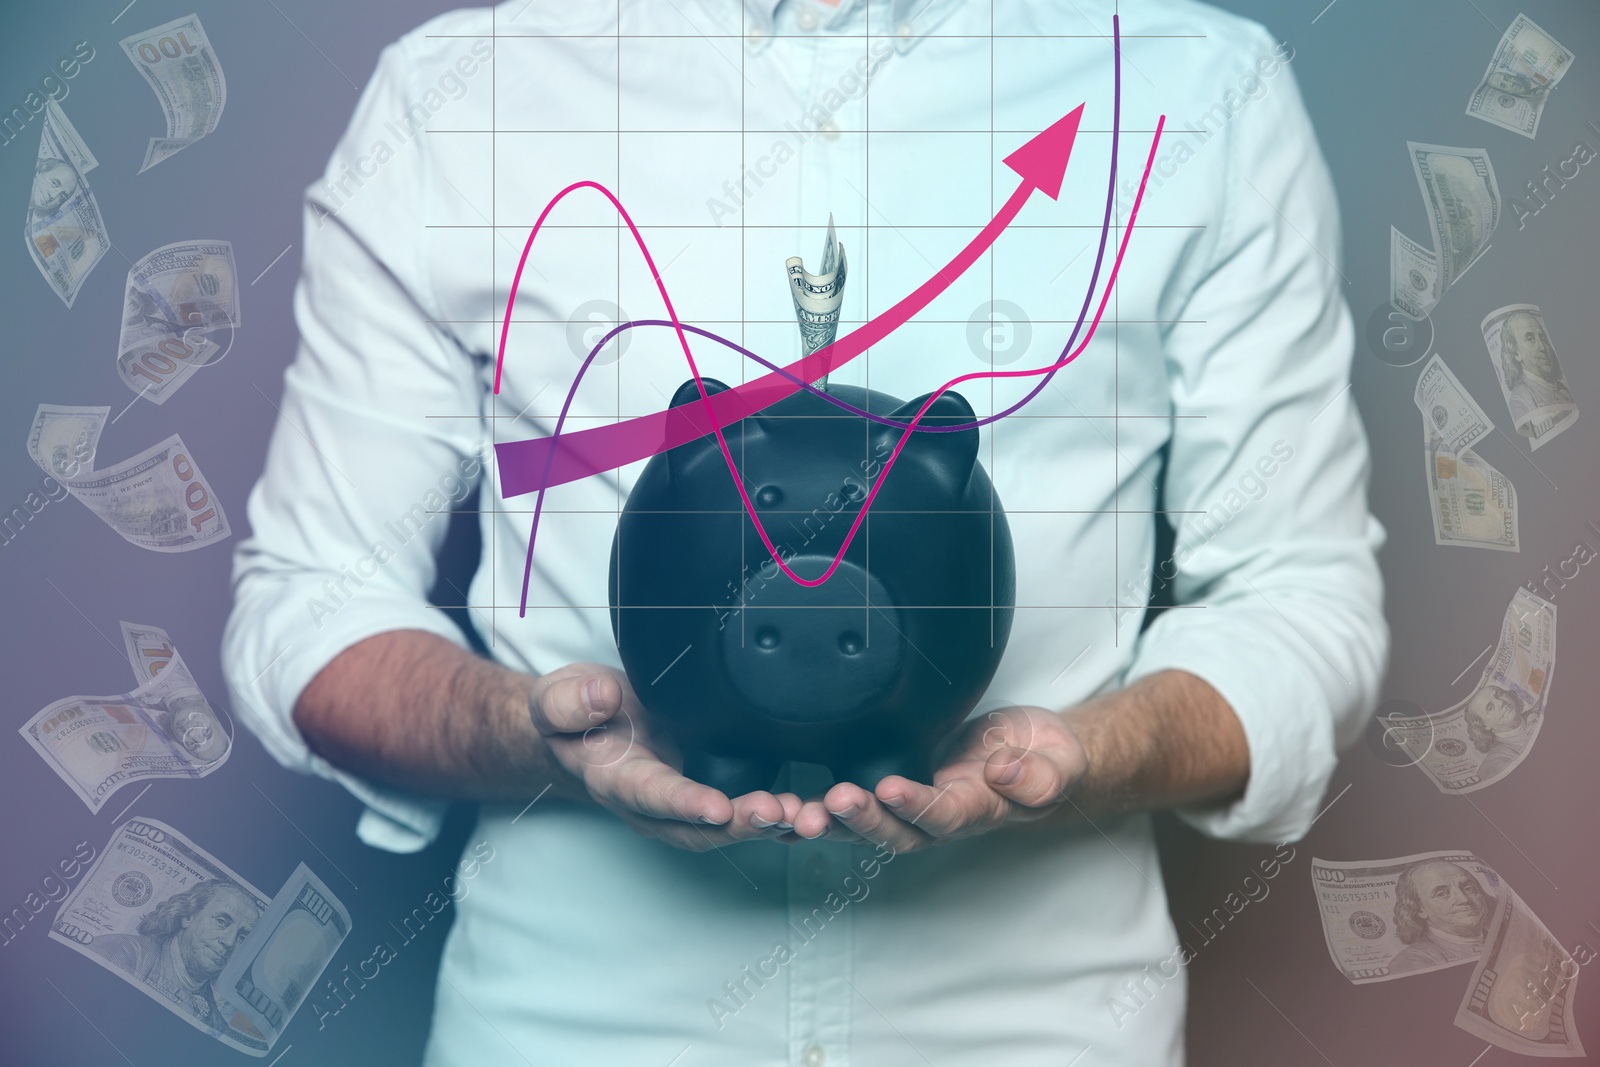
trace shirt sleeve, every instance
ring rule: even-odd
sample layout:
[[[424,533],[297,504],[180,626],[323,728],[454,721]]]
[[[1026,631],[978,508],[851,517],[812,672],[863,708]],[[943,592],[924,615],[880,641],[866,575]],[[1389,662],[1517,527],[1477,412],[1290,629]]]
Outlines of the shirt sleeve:
[[[406,114],[408,65],[404,41],[385,50],[324,175],[308,192],[304,220],[303,271],[293,302],[301,346],[288,369],[263,475],[248,499],[251,534],[235,551],[234,604],[223,638],[223,665],[240,719],[284,767],[333,778],[367,805],[357,831],[366,842],[395,851],[418,850],[436,837],[448,803],[416,796],[341,771],[310,750],[291,717],[303,687],[339,652],[374,634],[401,629],[424,630],[465,646],[457,626],[426,602],[451,505],[467,498],[481,471],[477,418],[481,404],[472,358],[428,320],[431,297],[422,244],[428,170],[424,137],[393,148],[385,125]]]
[[[1169,322],[1165,356],[1174,421],[1164,494],[1177,532],[1174,556],[1157,573],[1173,582],[1177,608],[1162,613],[1141,636],[1128,680],[1168,668],[1190,672],[1212,685],[1236,712],[1248,740],[1251,766],[1242,798],[1225,806],[1180,811],[1182,819],[1217,838],[1279,843],[1303,836],[1314,817],[1341,749],[1354,742],[1375,703],[1389,647],[1376,554],[1385,534],[1367,507],[1369,448],[1349,387],[1354,334],[1339,268],[1340,230],[1333,185],[1290,70],[1283,70],[1266,91],[1221,130],[1220,218],[1197,283],[1163,301],[1161,317]]]

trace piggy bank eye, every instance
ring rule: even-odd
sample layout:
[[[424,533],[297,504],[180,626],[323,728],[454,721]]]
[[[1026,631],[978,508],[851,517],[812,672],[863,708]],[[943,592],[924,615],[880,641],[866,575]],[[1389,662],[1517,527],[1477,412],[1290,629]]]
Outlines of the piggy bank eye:
[[[755,501],[761,508],[773,508],[779,505],[783,499],[783,492],[777,486],[767,485],[758,490],[755,496]]]
[[[865,642],[860,635],[852,631],[847,631],[839,635],[838,645],[841,652],[848,656],[856,656],[865,649]]]

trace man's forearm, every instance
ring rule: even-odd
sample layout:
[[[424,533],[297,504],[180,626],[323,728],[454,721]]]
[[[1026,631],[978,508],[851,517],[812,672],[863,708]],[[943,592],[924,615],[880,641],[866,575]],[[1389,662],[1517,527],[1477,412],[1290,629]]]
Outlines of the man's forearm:
[[[1072,794],[1072,802],[1088,815],[1225,802],[1241,795],[1250,773],[1250,754],[1243,728],[1230,706],[1208,683],[1184,671],[1167,670],[1143,678],[1121,690],[1089,701],[1062,714],[1064,719],[1083,747],[1088,758],[1087,770]]]
[[[399,630],[373,636],[339,653],[304,689],[294,709],[294,721],[313,750],[337,766],[363,776],[424,793],[460,799],[513,800],[538,794],[548,783],[564,781],[529,715],[528,698],[534,679],[488,661],[436,635],[416,630]]]

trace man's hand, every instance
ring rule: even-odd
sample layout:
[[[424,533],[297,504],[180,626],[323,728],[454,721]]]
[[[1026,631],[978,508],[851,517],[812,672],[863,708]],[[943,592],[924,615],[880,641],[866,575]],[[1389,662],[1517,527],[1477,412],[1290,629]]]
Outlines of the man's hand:
[[[860,839],[889,846],[902,853],[997,829],[1009,823],[1040,819],[1059,807],[1086,772],[1088,759],[1083,747],[1060,715],[1040,707],[1009,707],[968,722],[957,735],[946,763],[936,772],[932,787],[898,776],[885,777],[872,792],[852,783],[836,783],[820,800],[807,801],[794,821],[796,835],[805,839],[821,836]]]
[[[650,729],[648,717],[626,677],[616,670],[592,663],[571,664],[535,679],[527,701],[532,721],[567,779],[554,783],[564,795],[590,799],[613,813],[641,833],[696,852],[736,842],[787,835],[802,807],[798,795],[757,791],[730,800],[724,793],[681,775],[679,755],[667,736]]]
[[[1240,721],[1226,701],[1205,680],[1183,671],[1166,669],[1060,713],[1037,707],[1011,707],[969,722],[955,735],[951,757],[936,773],[932,787],[892,775],[870,792],[847,782],[834,785],[822,798],[806,801],[794,821],[796,837],[810,839],[825,836],[885,843],[901,852],[1048,816],[1070,797],[1073,814],[1084,818],[1160,808],[1226,803],[1242,795],[1250,775],[1250,747]]]

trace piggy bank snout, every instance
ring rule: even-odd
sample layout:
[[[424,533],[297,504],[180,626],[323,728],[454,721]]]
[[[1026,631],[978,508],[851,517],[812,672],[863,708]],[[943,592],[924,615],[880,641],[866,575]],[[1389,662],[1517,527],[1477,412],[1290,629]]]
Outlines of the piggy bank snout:
[[[860,565],[846,558],[824,584],[808,588],[793,581],[770,564],[745,578],[742,608],[720,632],[721,654],[728,677],[741,696],[781,721],[796,722],[847,719],[871,712],[891,690],[903,671],[906,648],[899,613],[887,588]],[[823,574],[832,556],[800,555],[785,560],[792,571],[807,578]]]

